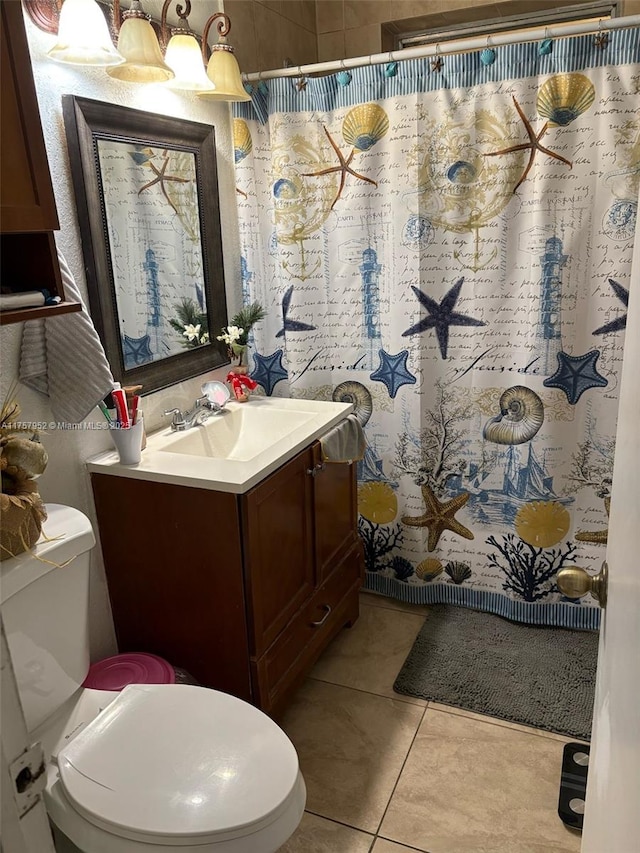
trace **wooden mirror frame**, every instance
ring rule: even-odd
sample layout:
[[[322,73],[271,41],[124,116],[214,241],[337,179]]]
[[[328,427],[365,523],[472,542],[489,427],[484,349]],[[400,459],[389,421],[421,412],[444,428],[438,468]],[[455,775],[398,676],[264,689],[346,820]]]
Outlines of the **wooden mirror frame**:
[[[92,317],[101,339],[115,379],[125,385],[143,384],[143,394],[158,390],[229,363],[225,346],[216,340],[216,332],[227,325],[227,318],[220,220],[214,127],[205,124],[154,114],[66,94],[62,99],[72,178],[75,193]],[[195,155],[196,181],[199,206],[204,278],[203,287],[206,303],[210,343],[126,370],[119,326],[117,305],[97,145],[99,139],[180,150]]]

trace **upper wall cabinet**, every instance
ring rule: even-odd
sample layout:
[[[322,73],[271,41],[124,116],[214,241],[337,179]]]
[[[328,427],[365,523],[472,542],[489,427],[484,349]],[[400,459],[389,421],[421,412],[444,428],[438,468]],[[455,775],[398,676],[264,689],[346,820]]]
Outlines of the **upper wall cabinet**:
[[[2,96],[0,100],[0,219],[3,293],[46,289],[54,296],[62,297],[63,302],[57,305],[4,310],[0,312],[0,320],[2,324],[80,310],[80,304],[65,302],[53,233],[59,226],[37,101],[20,2],[1,2],[0,7],[0,73],[2,80]]]

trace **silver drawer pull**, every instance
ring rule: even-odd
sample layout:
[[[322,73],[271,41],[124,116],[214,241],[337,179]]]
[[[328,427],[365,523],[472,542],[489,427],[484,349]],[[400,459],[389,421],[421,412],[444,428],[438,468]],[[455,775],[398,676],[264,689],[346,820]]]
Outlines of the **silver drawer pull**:
[[[331,612],[331,607],[328,603],[321,606],[325,610],[325,614],[321,620],[311,622],[312,627],[318,627],[322,625],[326,621],[329,616]]]

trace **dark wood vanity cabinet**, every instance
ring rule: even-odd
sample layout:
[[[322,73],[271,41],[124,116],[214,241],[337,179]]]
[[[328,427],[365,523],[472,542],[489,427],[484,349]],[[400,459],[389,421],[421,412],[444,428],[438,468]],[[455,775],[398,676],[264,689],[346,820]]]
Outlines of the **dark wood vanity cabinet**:
[[[155,652],[190,672],[201,684],[231,693],[276,716],[285,706],[290,695],[337,632],[358,618],[358,592],[363,578],[362,551],[357,531],[355,465],[320,463],[320,444],[315,442],[245,494],[241,495],[93,473],[92,478],[101,542],[119,650]]]

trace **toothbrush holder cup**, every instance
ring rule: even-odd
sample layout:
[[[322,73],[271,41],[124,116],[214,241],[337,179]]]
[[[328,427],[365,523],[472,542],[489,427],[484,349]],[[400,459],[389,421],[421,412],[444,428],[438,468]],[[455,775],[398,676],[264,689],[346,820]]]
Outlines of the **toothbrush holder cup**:
[[[128,465],[134,465],[140,463],[141,459],[141,455],[143,431],[143,420],[141,417],[137,423],[128,428],[116,428],[110,430],[110,435],[119,455],[121,464]]]

